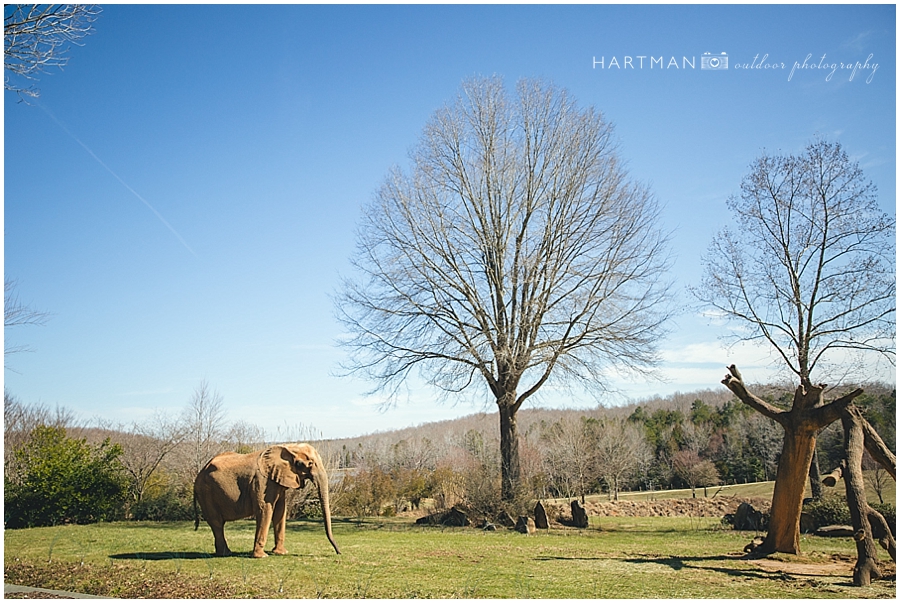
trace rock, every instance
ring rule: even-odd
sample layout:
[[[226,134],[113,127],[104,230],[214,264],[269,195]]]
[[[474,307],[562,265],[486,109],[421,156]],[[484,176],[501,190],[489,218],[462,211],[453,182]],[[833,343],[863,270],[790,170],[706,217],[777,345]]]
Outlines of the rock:
[[[809,513],[805,512],[801,512],[800,519],[800,529],[801,533],[813,533],[816,528],[815,521]]]
[[[815,531],[815,535],[826,537],[853,537],[855,532],[854,528],[852,526],[842,525],[831,525],[829,526],[825,526],[820,528]]]
[[[546,511],[542,503],[538,501],[534,509],[534,521],[536,529],[549,529],[549,519]]]
[[[502,511],[496,518],[497,523],[506,527],[511,528],[515,526],[516,522],[507,511]]]
[[[466,513],[453,506],[443,519],[442,524],[448,526],[465,527],[471,525],[471,523]]]
[[[762,521],[762,513],[754,508],[752,505],[746,502],[742,502],[738,507],[734,515],[734,530],[760,530],[763,528]]]
[[[454,527],[465,527],[472,524],[465,512],[454,506],[450,510],[436,513],[417,519],[415,524],[422,525],[442,525]]]
[[[525,534],[533,534],[536,530],[535,526],[535,522],[529,517],[525,516],[520,516],[516,524],[515,529],[519,532]]]
[[[587,528],[589,523],[587,513],[585,509],[578,500],[572,500],[571,505],[572,517],[574,526],[580,528]]]
[[[490,523],[486,518],[481,526],[481,529],[485,531],[495,531],[497,530],[496,526],[492,523]]]
[[[743,548],[744,552],[752,554],[754,551],[764,543],[764,539],[761,537],[756,537],[749,543]]]

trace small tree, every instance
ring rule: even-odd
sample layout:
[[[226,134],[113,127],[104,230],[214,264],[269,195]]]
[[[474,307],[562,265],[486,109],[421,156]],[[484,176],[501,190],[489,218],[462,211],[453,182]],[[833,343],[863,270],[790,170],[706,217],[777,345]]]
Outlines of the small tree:
[[[597,478],[597,470],[594,455],[595,443],[590,436],[588,425],[584,417],[578,420],[565,416],[559,420],[542,428],[540,439],[544,447],[543,465],[557,496],[567,497],[580,496],[583,504],[588,489]]]
[[[598,474],[603,477],[607,485],[610,498],[616,501],[623,481],[639,467],[650,455],[650,450],[639,427],[627,421],[612,418],[594,422],[592,426],[594,450],[592,454]]]
[[[149,422],[142,424],[134,423],[129,428],[122,430],[119,439],[124,451],[120,459],[130,478],[130,489],[135,503],[141,505],[148,486],[168,455],[178,447],[187,435],[183,425],[161,414],[157,414]]]
[[[222,443],[226,435],[226,414],[222,396],[210,386],[204,379],[195,390],[182,418],[182,428],[186,434],[184,440],[188,448],[187,454],[186,477],[191,484],[196,475],[212,457],[224,451]]]
[[[79,440],[67,437],[64,428],[40,426],[34,430],[28,443],[15,453],[20,472],[15,480],[5,479],[5,525],[9,528],[17,528],[54,525],[65,523],[88,523],[122,517],[127,489],[127,479],[121,462],[122,448],[108,439],[96,446],[88,445],[85,439]]]
[[[696,499],[696,488],[717,485],[720,481],[718,471],[711,461],[701,458],[695,450],[686,449],[675,454],[672,459],[673,470],[679,478],[689,486],[692,492],[692,497]]]
[[[741,194],[727,201],[737,223],[737,230],[725,229],[715,238],[705,259],[705,276],[700,288],[693,290],[698,299],[744,327],[735,334],[738,339],[766,341],[800,380],[789,410],[772,405],[749,391],[734,364],[723,382],[743,402],[782,425],[785,434],[773,498],[769,532],[758,553],[799,553],[800,513],[818,431],[834,421],[862,390],[858,389],[826,405],[823,396],[827,386],[813,383],[813,371],[821,371],[829,360],[846,375],[851,367],[845,357],[835,357],[835,352],[875,353],[893,363],[895,355],[895,221],[878,207],[874,187],[838,144],[816,139],[799,155],[764,155],[755,161],[741,185]]]

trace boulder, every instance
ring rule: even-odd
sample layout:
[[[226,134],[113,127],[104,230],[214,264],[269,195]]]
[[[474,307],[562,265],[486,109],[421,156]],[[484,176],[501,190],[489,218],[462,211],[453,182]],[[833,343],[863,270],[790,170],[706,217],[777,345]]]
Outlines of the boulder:
[[[853,537],[855,532],[854,528],[852,526],[842,525],[832,525],[828,526],[823,526],[815,531],[815,535],[826,537]]]
[[[539,500],[534,509],[534,521],[536,529],[549,529],[549,519],[546,510],[543,505]]]
[[[465,527],[472,524],[466,513],[454,506],[450,510],[436,513],[417,519],[415,524],[422,525],[441,525],[455,527]]]
[[[573,525],[578,528],[587,528],[589,524],[587,512],[578,500],[572,500],[571,506]]]
[[[761,512],[757,510],[750,504],[746,502],[742,502],[738,507],[734,515],[734,529],[739,530],[759,530],[763,529],[763,517]]]
[[[800,519],[800,531],[803,533],[813,533],[816,528],[815,521],[811,514],[807,512],[801,512]]]
[[[505,527],[510,528],[514,527],[516,525],[516,521],[512,517],[507,511],[502,511],[496,518],[497,523]]]
[[[536,530],[535,526],[535,522],[530,517],[524,516],[520,516],[516,524],[515,529],[519,532],[525,534],[533,534]]]

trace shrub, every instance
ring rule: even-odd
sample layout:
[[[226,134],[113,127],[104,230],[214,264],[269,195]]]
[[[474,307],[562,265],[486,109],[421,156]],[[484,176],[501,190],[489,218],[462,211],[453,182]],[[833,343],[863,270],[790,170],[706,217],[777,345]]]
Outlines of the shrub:
[[[884,518],[887,522],[891,531],[896,539],[896,509],[895,505],[888,503],[884,503],[882,504],[872,504],[871,507],[881,513]]]
[[[67,437],[65,428],[41,426],[34,428],[27,444],[14,453],[19,471],[15,480],[5,479],[5,524],[7,528],[18,528],[55,525],[65,523],[89,523],[123,518],[127,484],[124,468],[119,460],[123,452],[121,446],[110,443],[109,439],[96,446],[88,445],[86,441]]]
[[[811,517],[815,528],[831,525],[848,525],[851,523],[850,512],[844,497],[838,496],[828,496],[821,500],[808,503],[803,507],[803,511]]]
[[[136,520],[155,521],[171,521],[190,520],[194,518],[193,499],[189,494],[171,488],[164,491],[159,495],[151,497],[146,497],[131,507],[132,518]]]

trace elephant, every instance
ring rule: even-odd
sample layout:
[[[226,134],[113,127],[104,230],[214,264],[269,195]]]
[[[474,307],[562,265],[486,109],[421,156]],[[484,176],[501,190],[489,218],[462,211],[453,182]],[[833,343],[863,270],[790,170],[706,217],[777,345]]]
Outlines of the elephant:
[[[323,513],[326,535],[336,553],[341,554],[332,534],[328,479],[323,463],[317,451],[310,444],[294,444],[274,445],[262,450],[246,454],[226,452],[213,457],[197,475],[194,486],[195,531],[199,526],[198,503],[214,535],[216,556],[226,556],[231,554],[224,536],[224,522],[253,517],[257,520],[252,558],[267,557],[264,550],[270,524],[274,522],[275,545],[272,553],[278,555],[287,554],[284,544],[286,520],[286,494],[288,488],[302,488],[309,479],[317,486]]]

